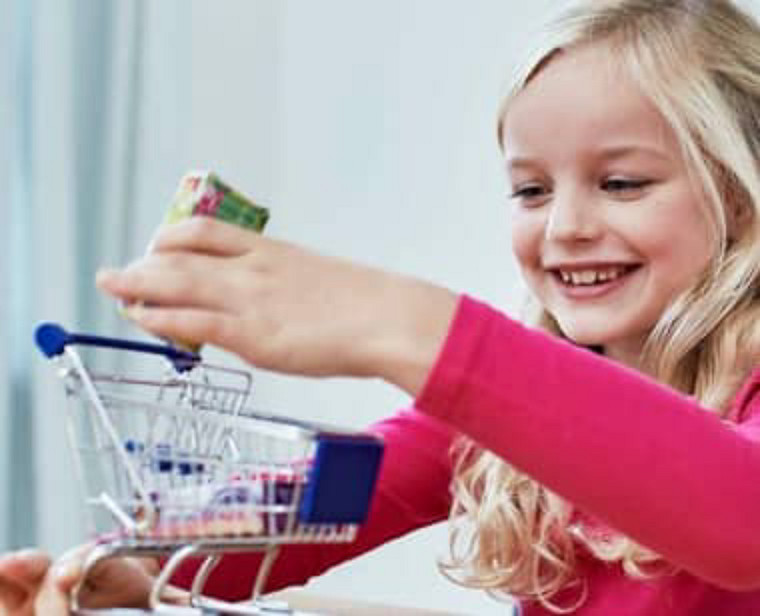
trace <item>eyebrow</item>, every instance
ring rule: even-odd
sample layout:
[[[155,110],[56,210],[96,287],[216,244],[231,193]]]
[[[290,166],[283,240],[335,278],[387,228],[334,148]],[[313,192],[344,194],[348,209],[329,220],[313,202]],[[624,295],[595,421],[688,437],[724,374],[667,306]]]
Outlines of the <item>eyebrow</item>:
[[[666,162],[673,160],[669,155],[658,148],[646,145],[626,145],[624,146],[614,146],[601,148],[594,153],[599,159],[606,161],[614,160],[641,153],[651,156]],[[516,156],[506,158],[506,165],[508,169],[531,168],[537,166],[542,166],[543,162],[542,158],[536,158]]]
[[[667,161],[672,159],[667,153],[656,147],[647,145],[640,144],[636,145],[616,146],[600,149],[600,158],[607,160],[622,158],[629,155],[641,153]]]
[[[511,157],[506,159],[506,165],[508,169],[531,168],[542,164],[542,160],[526,157]]]

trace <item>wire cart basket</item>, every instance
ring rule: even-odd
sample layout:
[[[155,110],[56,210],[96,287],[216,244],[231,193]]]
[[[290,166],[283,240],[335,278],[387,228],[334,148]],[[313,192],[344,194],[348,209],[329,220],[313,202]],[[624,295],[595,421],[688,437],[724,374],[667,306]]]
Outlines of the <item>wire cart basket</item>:
[[[59,365],[68,403],[67,428],[76,471],[86,499],[89,530],[97,539],[96,547],[89,553],[82,578],[72,594],[72,611],[81,613],[79,591],[92,568],[103,559],[119,555],[161,556],[166,559],[151,591],[149,605],[154,613],[295,614],[285,606],[262,601],[260,596],[281,546],[289,544],[350,542],[367,515],[384,447],[377,436],[334,429],[250,410],[252,379],[250,372],[205,364],[198,355],[172,346],[68,332],[58,325],[48,323],[38,326],[35,339],[42,353]],[[260,551],[264,554],[251,590],[251,603],[228,603],[202,596],[205,582],[224,552]],[[138,369],[129,375],[103,374],[90,370],[76,348],[83,345],[141,354]],[[160,599],[169,581],[183,560],[203,555],[190,591],[190,608],[170,605]]]

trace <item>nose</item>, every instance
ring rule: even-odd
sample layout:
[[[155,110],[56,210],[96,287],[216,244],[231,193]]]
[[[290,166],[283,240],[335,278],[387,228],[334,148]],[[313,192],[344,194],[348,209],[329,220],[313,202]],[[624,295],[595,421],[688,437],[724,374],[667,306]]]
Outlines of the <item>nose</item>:
[[[601,217],[590,196],[571,191],[566,191],[562,193],[556,193],[550,205],[550,209],[545,229],[545,236],[547,240],[567,242],[589,241],[598,238],[603,228]]]

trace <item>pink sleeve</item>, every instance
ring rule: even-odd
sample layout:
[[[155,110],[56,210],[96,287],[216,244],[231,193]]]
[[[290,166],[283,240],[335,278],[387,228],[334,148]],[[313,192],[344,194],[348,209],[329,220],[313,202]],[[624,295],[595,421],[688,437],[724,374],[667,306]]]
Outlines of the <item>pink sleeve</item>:
[[[373,426],[370,431],[382,436],[386,446],[380,473],[367,522],[361,527],[355,542],[347,544],[285,546],[275,563],[267,584],[267,590],[271,591],[296,584],[305,584],[309,578],[318,575],[336,564],[355,557],[381,544],[411,531],[444,519],[450,507],[449,490],[451,467],[449,452],[453,432],[441,422],[414,411],[404,411]],[[213,572],[205,588],[205,593],[230,600],[241,600],[249,598],[261,555],[255,553],[227,554]],[[189,588],[198,565],[198,561],[190,561],[175,574],[171,582],[181,587]]]
[[[521,325],[489,307],[465,296],[461,299],[455,319],[435,365],[415,404],[417,408],[452,425],[579,507],[703,579],[733,589],[760,587],[760,415],[756,398],[751,398],[743,424],[729,425],[688,398],[637,373],[586,350]]]

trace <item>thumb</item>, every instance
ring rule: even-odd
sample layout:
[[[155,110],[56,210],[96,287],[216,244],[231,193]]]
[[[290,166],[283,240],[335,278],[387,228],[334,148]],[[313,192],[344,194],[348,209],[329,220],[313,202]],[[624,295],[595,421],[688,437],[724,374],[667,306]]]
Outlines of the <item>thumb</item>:
[[[80,558],[70,558],[59,562],[52,568],[51,583],[57,587],[57,589],[66,594],[70,593],[82,577],[84,557]]]
[[[82,576],[86,559],[94,547],[94,543],[87,543],[75,547],[64,553],[54,564],[52,568],[52,581],[62,592],[70,592],[79,581]]]
[[[33,549],[27,549],[0,555],[0,580],[32,591],[42,579],[51,564],[51,558],[41,550]]]
[[[89,543],[75,548],[62,555],[54,565],[50,567],[43,581],[35,602],[35,614],[50,616],[67,616],[69,612],[70,596],[72,591],[81,578],[86,557],[92,548]]]
[[[69,612],[69,592],[75,581],[70,583],[68,586],[59,584],[58,577],[52,569],[45,577],[35,600],[34,607],[34,614],[42,616],[68,616]]]

